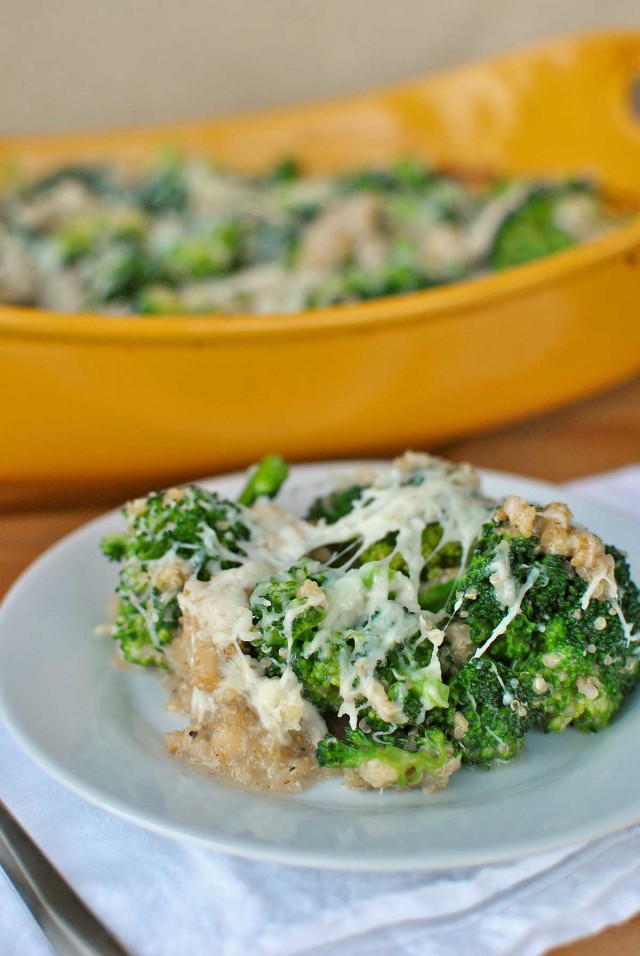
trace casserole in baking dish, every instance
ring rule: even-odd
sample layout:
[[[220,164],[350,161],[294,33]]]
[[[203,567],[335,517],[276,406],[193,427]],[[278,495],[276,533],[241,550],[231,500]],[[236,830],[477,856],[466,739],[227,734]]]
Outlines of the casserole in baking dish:
[[[71,482],[153,479],[228,468],[248,462],[274,447],[295,459],[423,445],[576,398],[634,373],[640,366],[640,327],[636,315],[640,284],[640,219],[634,216],[626,225],[597,240],[529,264],[470,281],[404,295],[280,315],[110,317],[62,314],[16,306],[0,307],[0,396],[3,406],[0,481],[60,485]],[[335,172],[415,156],[447,168],[471,163],[479,170],[529,176],[586,175],[600,182],[607,193],[630,205],[640,204],[640,124],[633,108],[633,85],[640,73],[640,34],[624,33],[558,41],[376,93],[247,117],[142,130],[6,140],[0,145],[0,159],[37,175],[69,161],[105,161],[134,166],[146,161],[159,145],[171,143],[189,155],[213,157],[223,166],[249,172],[287,155],[299,156],[309,170]]]

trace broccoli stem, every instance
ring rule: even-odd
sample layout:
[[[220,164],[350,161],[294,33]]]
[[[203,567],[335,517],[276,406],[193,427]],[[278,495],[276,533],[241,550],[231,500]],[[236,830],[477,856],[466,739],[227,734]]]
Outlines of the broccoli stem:
[[[319,764],[330,769],[360,769],[366,762],[375,761],[385,764],[396,772],[395,787],[417,786],[424,777],[443,769],[449,756],[444,735],[438,728],[424,728],[421,737],[416,740],[413,751],[394,744],[390,740],[379,743],[359,729],[353,730],[349,728],[346,732],[344,741],[328,734],[319,742],[316,754]]]
[[[258,497],[266,497],[273,498],[277,493],[287,477],[288,467],[284,460],[278,455],[271,454],[264,457],[259,463],[247,482],[237,500],[239,504],[249,507],[255,502]]]

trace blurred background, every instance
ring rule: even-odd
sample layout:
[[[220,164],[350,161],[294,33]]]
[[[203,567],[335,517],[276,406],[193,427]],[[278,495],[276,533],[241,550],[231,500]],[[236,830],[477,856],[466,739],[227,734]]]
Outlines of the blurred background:
[[[636,374],[640,360],[640,328],[636,322],[640,252],[627,246],[616,258],[614,279],[599,280],[596,269],[584,269],[577,293],[570,283],[513,298],[513,314],[527,343],[534,327],[537,351],[525,347],[506,360],[492,347],[501,334],[516,353],[507,305],[497,320],[494,305],[461,338],[457,324],[433,324],[433,347],[448,388],[441,391],[406,370],[428,352],[416,329],[389,328],[390,343],[375,326],[332,340],[322,332],[323,360],[314,344],[317,368],[331,371],[333,403],[310,422],[303,402],[273,402],[271,382],[234,351],[233,366],[213,337],[207,351],[195,332],[178,347],[168,338],[148,346],[105,336],[100,346],[29,332],[30,315],[7,316],[14,323],[0,342],[6,404],[22,394],[21,415],[5,415],[4,463],[0,457],[0,507],[69,500],[70,490],[87,500],[114,500],[157,486],[243,465],[268,451],[280,450],[293,459],[395,453],[410,445],[480,464],[559,480],[637,459],[640,379],[591,401],[589,394]],[[599,31],[637,31],[640,26],[640,0],[334,0],[5,0],[0,5],[0,131],[5,134],[96,129],[223,116],[381,88],[546,40]],[[630,34],[600,54],[588,43],[584,87],[569,44],[553,46],[541,81],[519,61],[512,75],[482,70],[483,82],[472,81],[430,111],[422,98],[417,113],[447,145],[433,154],[487,170],[591,173],[607,185],[637,193],[640,139],[631,106],[631,84],[640,71],[640,42]],[[401,143],[420,143],[403,101],[396,119],[385,102],[377,126],[366,109],[359,127],[348,117],[315,139],[303,125],[294,156],[325,143],[328,169],[351,151],[398,158]],[[270,152],[283,157],[277,123],[257,122],[254,147],[224,134],[212,154],[231,167]],[[306,361],[294,361],[294,336],[288,352],[280,338],[270,340],[273,379],[297,396],[309,388]],[[419,391],[422,404],[405,415],[391,378],[403,392]],[[599,334],[606,316],[608,349],[572,323],[591,321]],[[552,351],[564,349],[560,375],[550,375],[547,360]],[[593,342],[590,363],[575,359],[576,341]],[[452,401],[449,383],[462,380],[477,389],[470,400],[458,384]],[[262,370],[267,345],[253,348],[251,360]],[[554,406],[583,397],[582,404],[554,411]],[[222,371],[234,388],[219,387]],[[549,380],[563,386],[544,395]],[[513,427],[507,421],[536,414]],[[14,146],[1,144],[12,162]],[[537,401],[523,401],[528,388]]]
[[[639,0],[449,0],[218,0],[66,0],[4,0],[0,6],[0,57],[3,79],[0,89],[0,128],[4,133],[93,127],[196,117],[267,107],[382,85],[550,36],[579,31],[640,25]]]

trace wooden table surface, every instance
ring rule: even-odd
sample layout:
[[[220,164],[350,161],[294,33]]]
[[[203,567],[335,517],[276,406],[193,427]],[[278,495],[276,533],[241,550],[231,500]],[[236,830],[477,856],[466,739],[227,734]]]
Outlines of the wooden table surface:
[[[607,470],[640,460],[640,378],[576,405],[549,413],[516,425],[511,425],[477,436],[445,445],[431,450],[456,460],[466,459],[476,465],[520,473],[553,481],[561,481],[599,471]],[[46,496],[28,496],[28,509],[20,511],[7,505],[11,498],[0,485],[0,505],[6,505],[0,512],[0,595],[4,592],[22,569],[49,544],[101,511],[108,505],[120,503],[122,489],[114,489],[113,501],[90,502],[87,495],[70,492],[66,504],[57,495],[55,507],[46,507]],[[600,934],[554,951],[553,956],[637,956],[640,952],[640,915],[625,925],[611,928]],[[145,488],[130,488],[129,493],[143,493]]]

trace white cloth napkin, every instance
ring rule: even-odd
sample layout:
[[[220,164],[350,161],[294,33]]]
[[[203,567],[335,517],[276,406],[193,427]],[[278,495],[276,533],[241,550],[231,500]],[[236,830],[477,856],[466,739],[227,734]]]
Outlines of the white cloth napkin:
[[[640,909],[640,825],[587,845],[499,865],[434,873],[370,874],[316,870],[243,860],[151,834],[91,806],[48,779],[16,746],[4,728],[0,728],[0,793],[5,801],[93,910],[118,935],[135,956],[214,956],[385,956],[392,951],[399,956],[538,956],[551,948],[630,917]],[[0,876],[0,953],[42,956],[51,951],[5,879]],[[571,490],[640,518],[640,465],[581,480],[570,484]]]

